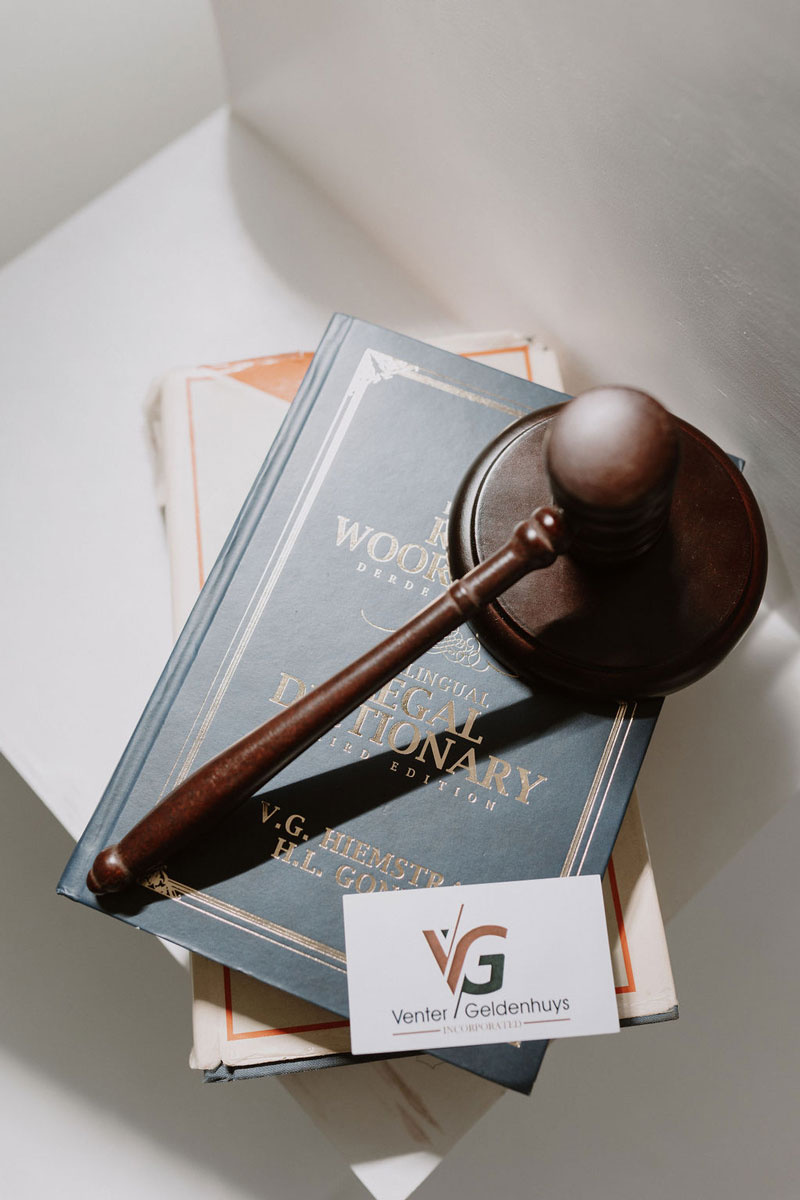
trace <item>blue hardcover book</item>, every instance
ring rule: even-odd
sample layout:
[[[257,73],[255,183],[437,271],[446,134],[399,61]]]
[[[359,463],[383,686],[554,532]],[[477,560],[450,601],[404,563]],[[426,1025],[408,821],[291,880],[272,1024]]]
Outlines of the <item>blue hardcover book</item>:
[[[604,872],[661,702],[588,705],[544,688],[534,690],[496,664],[465,626],[414,662],[221,824],[204,842],[183,852],[127,893],[96,898],[84,881],[98,850],[122,837],[156,802],[198,767],[404,623],[448,586],[447,521],[451,499],[473,458],[512,420],[565,397],[536,385],[349,317],[335,317],[99,806],[60,880],[59,892],[328,1008],[348,1014],[341,897],[353,892]],[[440,1056],[521,1092],[531,1089],[547,1043],[447,1049]]]

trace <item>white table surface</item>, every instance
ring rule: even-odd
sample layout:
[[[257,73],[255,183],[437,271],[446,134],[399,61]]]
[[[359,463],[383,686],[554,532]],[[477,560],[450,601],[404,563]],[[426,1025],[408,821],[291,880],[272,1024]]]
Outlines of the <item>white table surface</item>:
[[[342,217],[252,137],[218,113],[0,272],[2,548],[0,748],[71,833],[77,833],[98,798],[170,649],[167,556],[153,489],[142,402],[149,379],[169,366],[313,346],[333,309],[344,310],[415,334],[451,331],[454,323]],[[420,1200],[452,1196],[633,1197],[788,1197],[795,1192],[798,1053],[794,995],[800,983],[792,878],[799,825],[798,636],[778,573],[758,628],[714,676],[668,702],[643,773],[641,797],[666,911],[676,914],[668,930],[683,1011],[679,1023],[553,1047],[532,1099],[505,1098],[419,1190]],[[51,892],[69,850],[69,838],[7,767],[3,779],[4,1009],[0,1095],[4,1172],[15,1196],[84,1196],[96,1174],[111,1180],[118,1200],[152,1187],[179,1196],[355,1198],[366,1194],[308,1119],[270,1081],[202,1088],[188,1070],[188,984],[152,939],[55,898]]]

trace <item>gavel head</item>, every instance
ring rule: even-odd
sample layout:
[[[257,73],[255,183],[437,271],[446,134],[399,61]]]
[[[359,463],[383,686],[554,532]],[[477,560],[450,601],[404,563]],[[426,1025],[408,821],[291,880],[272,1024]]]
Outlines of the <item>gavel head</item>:
[[[564,406],[549,426],[543,446],[554,502],[566,512],[572,533],[571,554],[582,561],[603,564],[627,562],[650,549],[666,526],[680,454],[680,440],[677,423],[662,405],[644,392],[622,387],[604,387],[585,392]]]
[[[568,552],[548,570],[531,575],[496,600],[473,624],[481,643],[507,667],[519,675],[592,695],[618,698],[660,695],[686,685],[710,670],[730,650],[755,615],[763,590],[766,572],[766,538],[757,505],[739,469],[709,438],[671,414],[646,393],[623,387],[604,387],[585,392],[570,402],[539,411],[509,427],[473,464],[454,502],[450,528],[451,570],[458,576],[499,548],[514,525],[540,504],[554,503],[564,511],[571,539]]]

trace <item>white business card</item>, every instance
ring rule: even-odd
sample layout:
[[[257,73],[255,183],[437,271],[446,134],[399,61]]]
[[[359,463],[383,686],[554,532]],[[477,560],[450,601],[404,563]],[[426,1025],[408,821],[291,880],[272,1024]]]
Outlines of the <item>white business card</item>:
[[[619,1026],[600,876],[575,877],[444,887],[347,896],[343,897],[352,1049],[355,1054],[427,1050],[450,1046],[523,1041],[616,1032]]]

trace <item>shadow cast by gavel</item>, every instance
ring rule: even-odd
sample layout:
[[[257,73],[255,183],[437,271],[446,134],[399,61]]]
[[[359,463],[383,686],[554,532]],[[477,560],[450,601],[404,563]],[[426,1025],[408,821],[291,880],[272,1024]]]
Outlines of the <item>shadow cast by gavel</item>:
[[[340,830],[355,819],[413,792],[420,786],[423,769],[409,778],[407,765],[415,760],[399,751],[382,751],[365,759],[357,758],[342,766],[261,791],[231,813],[205,836],[165,864],[168,875],[197,890],[206,890],[258,868],[286,869],[273,853],[279,833],[293,817],[302,817],[303,846],[310,845],[332,827]],[[501,754],[518,743],[528,745],[574,721],[575,700],[567,694],[545,689],[504,708],[480,716],[481,753]],[[109,914],[133,916],[168,898],[141,886],[98,897],[98,904]],[[474,743],[449,730],[447,736],[455,742],[451,755],[453,761]],[[585,705],[586,712],[612,714],[615,706],[600,702]],[[431,783],[425,786],[435,787],[437,780],[447,778],[446,770],[435,771],[428,765]],[[391,770],[392,761],[403,764],[399,770]],[[263,812],[271,814],[265,823]]]
[[[594,661],[602,654],[603,665],[611,679],[616,668],[630,669],[631,664],[667,661],[678,654],[686,633],[686,582],[671,531],[667,530],[648,554],[645,570],[639,561],[610,568],[580,567],[566,556],[553,563],[546,576],[531,576],[524,584],[524,596],[511,589],[503,605],[517,618],[520,613],[530,627],[538,619],[537,637],[554,659]],[[558,597],[552,620],[546,620],[549,597]],[[581,698],[583,706],[592,704],[588,695]],[[619,700],[627,696],[621,687]]]

